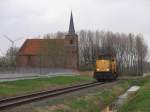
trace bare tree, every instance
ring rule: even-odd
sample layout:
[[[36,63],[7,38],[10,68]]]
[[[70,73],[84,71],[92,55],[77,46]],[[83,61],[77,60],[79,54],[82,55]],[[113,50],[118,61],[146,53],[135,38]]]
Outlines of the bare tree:
[[[19,50],[19,48],[17,47],[12,47],[14,48],[11,47],[7,50],[6,57],[10,66],[15,66],[16,64],[16,56]]]
[[[146,58],[148,51],[147,45],[144,42],[142,35],[133,35],[132,33],[128,34],[120,33],[113,33],[109,31],[108,32],[100,31],[92,32],[94,31],[85,31],[83,30],[79,32],[80,42],[79,46],[80,52],[80,64],[86,68],[87,67],[88,67],[89,63],[92,64],[89,62],[94,62],[95,59],[96,61],[96,55],[100,52],[102,52],[102,49],[112,53],[115,54],[118,61],[118,72],[121,74],[128,74],[137,75],[135,74],[142,75],[143,73],[143,63],[147,62]]]

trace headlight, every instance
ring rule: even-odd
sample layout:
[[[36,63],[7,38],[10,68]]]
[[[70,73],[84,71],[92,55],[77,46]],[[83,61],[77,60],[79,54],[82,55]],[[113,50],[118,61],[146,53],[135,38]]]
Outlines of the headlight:
[[[100,71],[100,69],[98,68],[95,70]]]
[[[109,71],[109,68],[107,68],[106,71]]]

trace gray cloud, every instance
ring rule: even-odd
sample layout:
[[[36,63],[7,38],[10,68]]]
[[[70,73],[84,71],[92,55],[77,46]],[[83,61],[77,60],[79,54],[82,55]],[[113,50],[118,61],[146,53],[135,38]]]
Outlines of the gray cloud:
[[[150,1],[148,0],[91,0],[1,0],[0,3],[0,47],[4,53],[10,44],[6,39],[1,36],[5,34],[9,36],[13,39],[24,36],[28,37],[42,35],[51,32],[64,31],[68,30],[69,19],[71,8],[73,12],[76,30],[85,29],[97,30],[95,29],[103,30],[110,30],[114,32],[123,32],[127,33],[132,32],[136,34],[138,33],[142,33],[147,43],[150,43],[150,30],[149,32],[150,26],[150,12],[149,14],[150,6]],[[16,42],[16,45],[19,46],[23,43],[24,40]]]

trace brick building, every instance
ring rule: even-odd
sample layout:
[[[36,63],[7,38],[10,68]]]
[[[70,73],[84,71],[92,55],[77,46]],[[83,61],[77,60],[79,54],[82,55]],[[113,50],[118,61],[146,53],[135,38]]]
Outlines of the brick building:
[[[64,39],[27,39],[22,46],[19,51],[16,58],[17,67],[28,67],[35,68],[39,67],[50,68],[61,68],[74,69],[78,69],[78,37],[76,33],[75,32],[73,18],[72,14],[71,12],[70,21],[69,30],[67,36],[66,34]]]

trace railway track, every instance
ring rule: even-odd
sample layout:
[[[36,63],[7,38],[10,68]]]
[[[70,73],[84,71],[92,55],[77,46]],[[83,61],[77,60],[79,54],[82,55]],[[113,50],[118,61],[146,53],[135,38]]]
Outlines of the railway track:
[[[11,108],[17,106],[33,102],[41,100],[46,98],[50,98],[60,95],[68,93],[79,90],[91,87],[97,86],[105,83],[101,82],[90,82],[92,83],[87,83],[78,85],[72,86],[67,87],[58,89],[45,91],[33,93],[31,94],[25,95],[14,97],[4,99],[0,100],[0,110],[3,110]]]

